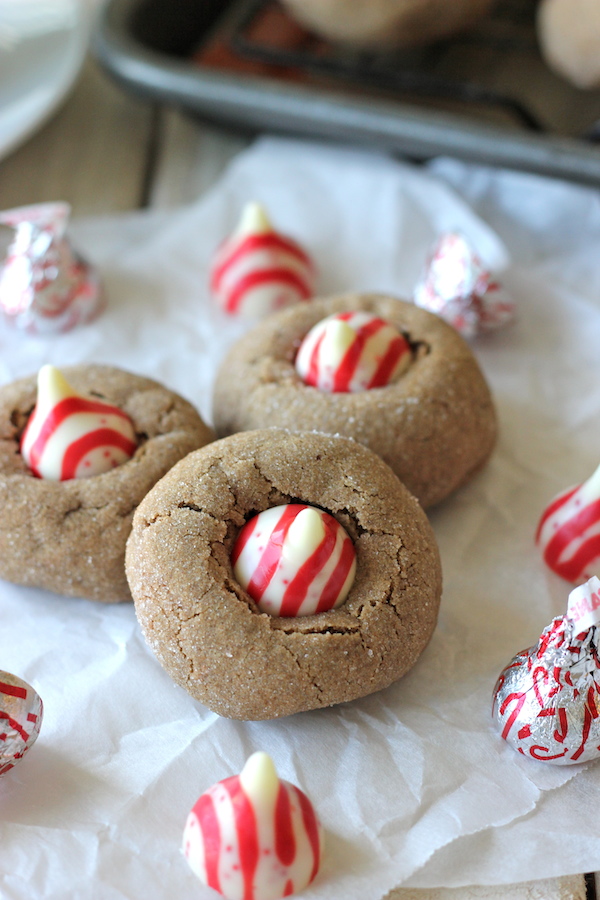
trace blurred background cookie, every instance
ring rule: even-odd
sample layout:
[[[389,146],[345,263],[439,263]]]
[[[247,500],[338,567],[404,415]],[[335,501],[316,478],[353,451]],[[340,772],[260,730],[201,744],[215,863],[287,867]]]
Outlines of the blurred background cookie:
[[[537,21],[537,30],[540,48],[545,60],[553,70],[582,90],[600,86],[600,5],[597,0],[542,0],[538,8]]]
[[[316,33],[330,40],[367,48],[406,47],[423,45],[449,36],[473,25],[491,9],[496,0],[399,0],[281,0],[293,16]]]

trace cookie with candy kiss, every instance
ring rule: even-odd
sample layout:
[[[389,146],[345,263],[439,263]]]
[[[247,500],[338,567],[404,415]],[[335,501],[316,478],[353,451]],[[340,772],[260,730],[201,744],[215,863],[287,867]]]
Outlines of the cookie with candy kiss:
[[[273,227],[263,207],[257,203],[250,203],[244,208],[238,227],[219,247],[211,269],[210,288],[219,306],[228,314],[246,317],[257,317],[311,298],[314,292],[315,272],[313,264],[303,249],[292,239],[277,232]]]
[[[135,432],[130,419],[121,409],[105,402],[78,394],[69,384],[60,371],[53,366],[45,365],[39,371],[37,402],[21,440],[21,453],[29,468],[40,478],[59,481],[100,475],[125,462],[133,456],[137,447]]]
[[[232,550],[232,560],[235,576],[263,612],[278,616],[295,616],[310,615],[336,608],[344,602],[352,586],[356,570],[356,557],[352,540],[334,517],[311,506],[300,504],[288,504],[270,508],[251,518],[242,529]]]
[[[237,434],[211,444],[180,461],[146,496],[137,509],[127,547],[126,570],[141,628],[153,652],[170,676],[196,699],[220,715],[245,720],[273,719],[353,700],[388,686],[410,669],[427,644],[435,627],[441,592],[439,555],[431,527],[419,504],[382,460],[357,442],[316,432],[299,432],[272,428]],[[234,572],[236,542],[246,527],[251,549],[247,574],[261,593],[266,586],[281,589],[273,601],[283,615],[271,606],[263,613],[241,582],[245,573]],[[338,603],[352,576],[351,550],[356,553],[356,577],[344,601],[334,608],[318,609],[322,596],[329,594],[327,605]],[[335,522],[332,532],[320,517],[325,511]],[[304,601],[318,604],[310,614]],[[275,522],[257,514],[267,511]],[[282,607],[290,599],[293,609]],[[342,551],[337,562],[336,544]]]
[[[451,232],[443,235],[438,239],[431,251],[422,277],[416,286],[413,299],[416,305],[440,316],[467,339],[506,325],[515,317],[515,303],[502,286],[485,267],[480,259],[463,235]]]
[[[154,484],[183,457],[215,438],[191,404],[156,381],[110,366],[86,364],[63,369],[68,383],[54,370],[45,370],[40,380],[50,382],[46,399],[38,397],[38,374],[0,386],[0,578],[19,584],[44,588],[60,594],[111,603],[132,600],[124,572],[124,552],[135,509]],[[124,445],[134,455],[121,465],[115,455]],[[78,477],[97,472],[96,463],[109,464],[109,469],[93,477]],[[28,436],[21,453],[25,429]],[[38,470],[37,476],[30,467],[32,463]]]
[[[554,573],[572,584],[576,584],[594,575],[600,575],[600,466],[584,484],[570,488],[556,496],[548,506],[542,515],[536,533],[536,542],[542,551],[544,562]]]
[[[497,428],[493,400],[475,356],[458,333],[440,318],[406,302],[380,294],[348,294],[337,297],[319,298],[280,311],[258,323],[231,346],[215,378],[213,417],[218,436],[268,427],[281,427],[295,432],[312,431],[350,437],[380,455],[425,507],[435,505],[480,471],[494,447]],[[386,351],[377,351],[369,360],[369,341],[356,340],[348,327],[356,312],[373,318],[369,321],[378,320],[393,326],[400,349],[399,368],[387,368]],[[327,353],[308,343],[307,335],[332,315],[333,337],[323,338],[322,345]],[[373,377],[380,366],[388,375],[382,379]],[[376,322],[381,334],[390,333]]]
[[[313,881],[319,869],[323,837],[322,830],[311,803],[304,793],[290,783],[279,779],[271,758],[265,752],[256,752],[248,759],[240,775],[231,777],[217,783],[202,794],[188,816],[183,838],[184,855],[193,871],[201,881],[230,900],[278,900],[302,890]]]
[[[494,689],[492,715],[503,738],[520,753],[528,758],[560,765],[567,765],[597,759],[600,755],[600,579],[594,576],[585,584],[574,589],[569,595],[566,615],[555,618],[542,634],[537,644],[517,654],[502,672]]]
[[[43,710],[42,700],[33,687],[23,680],[5,671],[0,671],[0,776],[12,769],[24,756],[37,739],[42,724]]]
[[[412,356],[410,345],[407,340],[393,325],[374,315],[358,310],[331,315],[315,325],[303,340],[295,361],[296,370],[304,382],[323,391],[338,392],[355,392],[383,387],[396,381],[406,370],[410,364]]]

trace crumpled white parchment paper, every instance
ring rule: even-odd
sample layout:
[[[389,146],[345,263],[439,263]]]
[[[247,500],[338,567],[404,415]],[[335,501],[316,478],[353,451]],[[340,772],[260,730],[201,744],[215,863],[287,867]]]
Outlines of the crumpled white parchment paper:
[[[514,294],[520,311],[516,324],[473,345],[496,396],[501,428],[500,444],[488,466],[468,486],[430,513],[442,555],[445,585],[438,630],[414,670],[386,691],[344,706],[271,722],[241,723],[217,717],[174,685],[145,646],[131,605],[105,606],[0,582],[0,667],[30,681],[45,701],[45,719],[37,745],[20,765],[0,780],[0,895],[15,900],[139,900],[217,896],[196,882],[179,849],[186,813],[209,784],[240,771],[249,753],[261,748],[272,754],[281,776],[296,783],[313,799],[328,836],[322,872],[303,898],[377,899],[399,884],[421,887],[513,882],[600,869],[599,766],[555,768],[523,759],[497,737],[490,715],[492,689],[500,669],[567,605],[548,585],[533,538],[538,516],[554,493],[589,476],[598,463],[600,443],[600,195],[591,189],[441,160],[422,170],[364,152],[265,138],[238,157],[212,192],[196,204],[176,212],[136,214],[72,224],[74,243],[101,268],[108,292],[109,308],[95,323],[57,338],[29,338],[0,325],[0,384],[33,372],[43,363],[105,362],[156,378],[193,401],[209,420],[212,377],[225,348],[247,325],[226,321],[209,303],[206,269],[217,243],[231,230],[245,201],[256,198],[266,205],[277,228],[297,238],[317,259],[320,293],[374,289],[409,297],[433,239],[443,230],[461,229]]]

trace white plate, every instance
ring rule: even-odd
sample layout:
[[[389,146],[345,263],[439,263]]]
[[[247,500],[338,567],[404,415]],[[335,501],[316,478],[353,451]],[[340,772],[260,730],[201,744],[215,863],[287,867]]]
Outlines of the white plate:
[[[87,48],[90,24],[90,6],[83,0],[0,0],[0,159],[6,155],[27,137],[51,115],[72,85],[79,71]]]

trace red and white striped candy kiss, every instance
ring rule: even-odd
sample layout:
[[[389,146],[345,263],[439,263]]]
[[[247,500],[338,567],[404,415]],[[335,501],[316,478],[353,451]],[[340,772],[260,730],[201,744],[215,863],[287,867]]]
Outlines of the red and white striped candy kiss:
[[[34,689],[25,681],[7,672],[0,671],[0,775],[4,774],[14,767],[34,743],[39,733],[42,721],[43,711],[42,700]]]
[[[279,900],[304,889],[316,876],[320,862],[322,843],[322,830],[311,803],[303,792],[290,783],[280,780],[270,757],[262,752],[256,752],[248,759],[240,775],[228,778],[214,785],[201,796],[189,814],[183,835],[183,850],[190,867],[201,881],[231,900]]]
[[[411,348],[405,337],[391,324],[371,314],[359,311],[334,314],[316,324],[305,337],[296,356],[295,369],[304,382],[323,391],[334,392],[356,392],[385,386],[397,380],[407,370],[412,358]]]
[[[38,394],[36,406],[29,420],[21,441],[21,453],[26,463],[37,477],[58,481],[99,475],[125,462],[133,456],[137,447],[136,436],[130,419],[121,409],[104,402],[83,396],[74,391],[59,370],[49,364],[41,368],[38,377]]]
[[[248,203],[244,210],[238,228],[219,247],[211,271],[210,287],[218,303],[226,313],[248,317],[261,316],[312,297],[314,292],[315,272],[313,264],[307,255],[295,241],[276,232],[262,207],[257,203]]]
[[[355,577],[356,559],[352,541],[344,529],[333,516],[313,507],[301,504],[288,504],[267,509],[248,521],[240,532],[231,555],[235,577],[253,599],[261,611],[276,616],[303,616],[325,611],[340,606],[347,597]]]
[[[591,477],[581,485],[573,487],[559,494],[548,506],[541,517],[536,534],[536,541],[543,553],[543,558],[547,566],[558,575],[570,583],[575,584],[586,580],[593,575],[600,576],[600,466]]]

